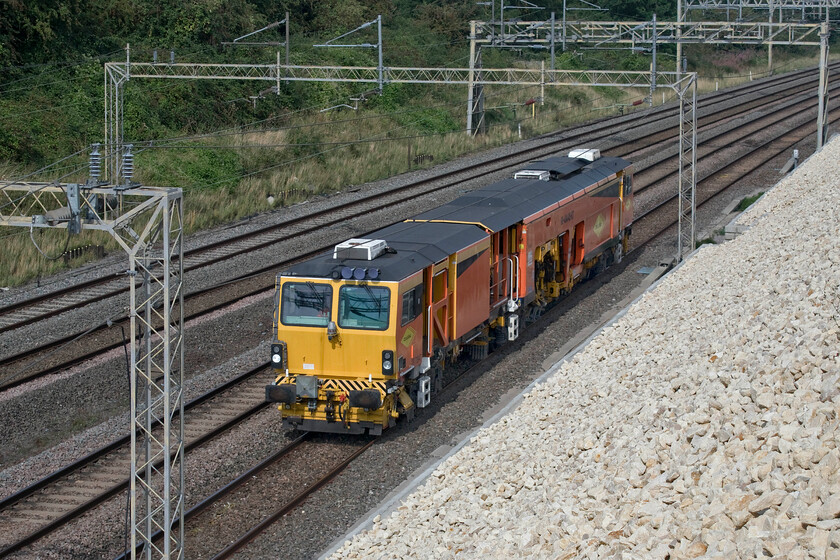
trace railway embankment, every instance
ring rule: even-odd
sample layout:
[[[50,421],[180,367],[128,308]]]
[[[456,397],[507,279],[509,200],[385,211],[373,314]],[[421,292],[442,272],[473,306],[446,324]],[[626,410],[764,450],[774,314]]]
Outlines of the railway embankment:
[[[834,140],[774,187],[737,220],[743,233],[725,244],[705,246],[660,281],[574,355],[556,364],[511,412],[484,428],[432,470],[424,483],[337,550],[333,558],[523,557],[576,558],[636,557],[641,558],[840,558],[840,217],[835,211],[840,185],[835,162],[840,161],[840,140]]]

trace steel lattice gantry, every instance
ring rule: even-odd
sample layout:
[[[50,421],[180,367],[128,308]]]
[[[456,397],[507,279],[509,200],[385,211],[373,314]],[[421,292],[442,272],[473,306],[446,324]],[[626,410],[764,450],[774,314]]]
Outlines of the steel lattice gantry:
[[[713,9],[736,9],[740,8],[761,9],[778,9],[829,8],[835,8],[840,7],[840,0],[681,0],[687,9],[700,9],[704,10]]]
[[[128,79],[146,78],[175,79],[248,80],[275,81],[279,75],[280,80],[376,83],[378,79],[378,67],[291,66],[270,64],[252,65],[220,64],[157,64],[131,62],[130,73],[118,86]],[[543,78],[556,85],[595,85],[633,87],[643,87],[649,84],[649,73],[636,71],[580,70],[545,70],[538,68],[483,68],[481,82],[487,85],[539,85]],[[389,83],[442,84],[458,84],[465,85],[469,83],[470,68],[438,68],[386,67],[385,81]],[[675,73],[665,73],[658,81],[661,85],[667,85]],[[106,68],[126,66],[122,63],[106,63]]]
[[[182,209],[180,191],[177,197],[168,197],[166,204],[160,204],[144,230],[148,240],[131,261],[130,274],[137,274],[143,279],[140,290],[132,281],[131,298],[142,311],[130,314],[132,330],[143,334],[135,350],[132,362],[136,391],[132,391],[132,415],[134,419],[131,492],[132,500],[132,552],[142,545],[142,554],[148,559],[182,559],[184,555],[184,503],[183,328],[183,296]],[[161,543],[155,544],[151,536],[160,529],[164,535]]]
[[[496,33],[491,23],[474,21],[471,26],[470,68],[352,67],[291,65],[281,64],[279,51],[273,64],[245,64],[139,63],[130,61],[128,54],[124,63],[106,63],[105,152],[107,178],[117,183],[121,177],[120,157],[123,146],[123,91],[125,83],[132,78],[238,80],[270,81],[279,92],[280,81],[339,82],[381,84],[387,83],[440,84],[462,84],[468,86],[468,132],[482,128],[483,90],[484,85],[563,86],[670,87],[678,93],[682,110],[687,102],[685,95],[696,90],[696,76],[689,79],[692,88],[684,88],[684,78],[678,64],[677,73],[602,71],[575,71],[538,68],[483,68],[480,62],[481,46],[502,43],[506,46],[554,44],[558,31],[566,42],[584,43],[646,45],[656,43],[677,43],[678,50],[683,43],[793,45],[821,45],[821,64],[827,57],[827,29],[819,24],[744,22],[686,22],[682,8],[677,22],[563,22],[559,30],[556,21],[507,21],[501,33]],[[681,112],[681,122],[687,116]]]
[[[275,83],[279,89],[279,81],[367,83],[378,84],[383,80],[388,83],[467,85],[470,93],[470,121],[475,107],[479,108],[482,96],[478,95],[473,102],[475,88],[487,85],[513,85],[546,87],[544,85],[582,87],[595,86],[630,87],[650,88],[652,81],[650,72],[589,70],[548,70],[544,68],[479,68],[475,64],[481,51],[472,51],[470,68],[385,67],[383,78],[378,67],[354,67],[283,65],[279,60],[273,64],[195,64],[187,63],[165,64],[126,62],[105,64],[106,88],[106,120],[104,156],[107,178],[118,183],[122,175],[120,167],[123,142],[123,122],[122,101],[124,85],[131,79],[188,79],[265,81]],[[656,86],[673,87],[681,80],[673,73],[657,73],[653,79]],[[470,122],[468,130],[474,130]]]
[[[676,257],[679,262],[696,248],[695,226],[696,202],[695,196],[696,187],[696,74],[693,74],[694,78],[688,81],[684,80],[680,83],[678,92],[680,106],[678,176],[678,243]]]
[[[20,183],[0,183],[0,226],[104,231],[110,234],[123,248],[129,256],[131,381],[130,386],[131,428],[131,558],[183,559],[184,467],[183,381],[184,371],[183,318],[183,213],[181,188],[107,187],[72,184]],[[152,543],[152,535],[159,530],[165,535],[159,543]]]
[[[365,83],[378,84],[381,78],[387,83],[466,85],[472,94],[476,86],[499,85],[588,87],[598,86],[650,88],[652,84],[658,87],[670,87],[678,91],[683,78],[674,73],[660,72],[652,78],[650,72],[591,70],[550,70],[543,68],[476,68],[475,63],[480,51],[471,55],[471,68],[384,67],[384,79],[378,67],[307,66],[280,64],[279,55],[275,64],[195,64],[187,63],[165,64],[126,62],[105,64],[106,86],[106,134],[104,159],[109,180],[119,182],[121,175],[121,152],[123,144],[122,132],[123,128],[122,100],[124,85],[131,79],[188,79],[269,81],[279,86],[280,80],[292,81]],[[471,95],[469,120],[475,104]],[[473,130],[470,123],[467,130]]]
[[[497,45],[502,42],[507,46],[549,45],[561,41],[564,37],[566,43],[587,44],[611,44],[650,45],[653,41],[654,25],[652,21],[641,22],[621,21],[520,21],[516,22],[505,22],[505,32],[503,36],[488,22],[477,22],[475,38],[478,45]],[[656,43],[753,44],[820,46],[820,24],[751,22],[677,22],[657,21],[655,25]]]
[[[539,68],[475,68],[477,53],[471,48],[471,68],[429,68],[385,67],[384,79],[386,83],[440,84],[468,85],[470,94],[468,118],[468,131],[473,131],[472,116],[482,97],[474,98],[475,86],[500,85],[589,87],[593,86],[649,88],[653,85],[674,89],[680,100],[680,116],[681,130],[679,148],[681,170],[691,170],[679,173],[679,193],[694,192],[694,169],[696,141],[696,73],[689,73],[682,75],[672,72],[607,71],[603,70],[547,70],[543,65]],[[367,83],[380,83],[380,67],[353,67],[280,65],[279,53],[275,64],[200,64],[180,63],[176,64],[134,63],[106,63],[107,99],[121,99],[123,86],[131,78],[235,80],[281,81],[321,81]],[[122,143],[106,137],[106,145],[112,148],[105,154],[109,176],[112,180],[120,178],[119,153]],[[109,115],[105,122],[120,123],[106,128],[106,135],[111,130],[122,130],[122,112]],[[682,258],[694,246],[693,235],[690,242],[680,247],[678,257]],[[693,232],[693,218],[686,226]],[[110,110],[114,105],[106,105],[106,113]]]

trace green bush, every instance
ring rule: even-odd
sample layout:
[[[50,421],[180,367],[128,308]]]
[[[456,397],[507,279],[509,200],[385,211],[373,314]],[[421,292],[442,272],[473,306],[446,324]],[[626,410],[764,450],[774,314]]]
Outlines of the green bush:
[[[743,198],[739,203],[736,208],[736,212],[743,212],[758,200],[765,192],[761,192],[753,196]]]
[[[137,167],[142,169],[142,183],[158,186],[175,186],[183,188],[187,196],[192,191],[203,191],[226,190],[232,193],[238,184],[244,171],[237,153],[231,150],[201,149],[168,149],[164,150],[151,150],[137,155]]]

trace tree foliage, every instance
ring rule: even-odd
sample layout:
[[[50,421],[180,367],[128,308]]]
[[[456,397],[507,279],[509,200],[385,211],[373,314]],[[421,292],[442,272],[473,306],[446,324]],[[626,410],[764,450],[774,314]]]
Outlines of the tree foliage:
[[[155,49],[161,62],[168,61],[171,49],[177,62],[274,62],[276,48],[251,49],[223,47],[224,43],[291,16],[291,60],[293,64],[368,66],[377,65],[377,49],[316,48],[312,45],[332,39],[382,15],[385,66],[463,67],[467,64],[469,21],[490,19],[491,8],[469,0],[0,0],[0,139],[0,160],[34,167],[85,148],[89,143],[103,140],[103,61],[125,59],[125,47],[129,43],[132,61],[151,61]],[[233,81],[131,81],[125,85],[125,139],[138,142],[210,131],[315,106],[338,105],[361,93],[358,84],[281,82],[279,91],[252,105],[251,99],[269,86],[264,83]],[[662,21],[674,17],[673,0],[595,0],[609,12],[573,11],[577,7],[592,6],[576,0],[565,0],[571,19],[647,20],[655,12]],[[556,67],[647,69],[649,59],[622,51],[557,53]],[[483,49],[483,62],[488,66],[536,63],[546,52]],[[507,3],[505,16],[538,19],[562,16],[563,0],[538,0],[544,11],[521,7],[525,4]],[[396,112],[416,99],[417,88],[388,86],[385,96],[367,104]],[[430,111],[399,122],[417,131],[439,131],[456,127],[440,111]],[[376,43],[375,25],[341,40],[347,44]],[[284,29],[280,26],[255,36],[253,40],[282,41]],[[497,19],[500,3],[495,1]]]
[[[601,0],[598,4],[602,7],[607,8],[609,16],[605,19],[614,19],[618,20],[629,19],[640,21],[649,21],[655,13],[659,21],[676,19],[676,3],[671,0]]]

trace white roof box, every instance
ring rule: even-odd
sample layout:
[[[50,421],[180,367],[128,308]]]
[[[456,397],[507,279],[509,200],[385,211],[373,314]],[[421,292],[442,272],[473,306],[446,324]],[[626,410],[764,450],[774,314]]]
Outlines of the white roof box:
[[[600,149],[594,149],[578,148],[570,151],[568,157],[575,159],[580,158],[592,162],[600,158]]]
[[[523,171],[516,172],[513,179],[533,179],[545,181],[550,181],[550,174],[548,171],[538,170],[521,170]]]
[[[384,252],[387,248],[385,240],[357,239],[353,238],[336,245],[334,249],[333,258],[338,259],[372,260]]]

